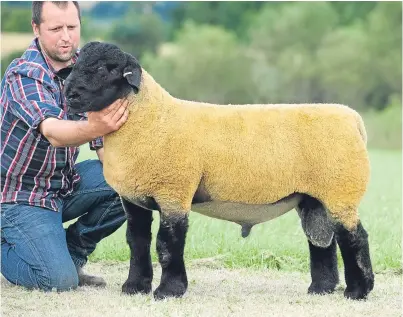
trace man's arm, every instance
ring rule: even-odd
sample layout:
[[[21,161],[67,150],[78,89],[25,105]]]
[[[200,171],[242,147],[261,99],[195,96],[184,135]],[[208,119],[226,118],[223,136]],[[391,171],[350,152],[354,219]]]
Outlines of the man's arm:
[[[48,118],[42,121],[39,126],[40,133],[55,147],[79,146],[95,139],[96,138],[118,130],[124,123],[127,120],[128,114],[127,106],[128,104],[127,100],[121,100],[119,99],[108,107],[98,112],[88,112],[88,121],[81,121],[61,120],[54,118]]]
[[[39,130],[42,135],[55,147],[60,147],[79,146],[94,139],[99,136],[91,127],[88,121],[81,121],[61,120],[54,118],[46,118],[39,126]]]
[[[127,105],[127,101],[117,100],[108,107],[98,112],[92,112],[88,113],[88,121],[80,121],[64,120],[65,115],[64,112],[57,104],[53,94],[43,83],[34,78],[27,77],[17,73],[12,73],[8,75],[6,89],[2,91],[2,99],[4,92],[10,103],[10,111],[27,125],[35,133],[41,133],[54,147],[78,146],[119,129],[127,119],[128,115]]]

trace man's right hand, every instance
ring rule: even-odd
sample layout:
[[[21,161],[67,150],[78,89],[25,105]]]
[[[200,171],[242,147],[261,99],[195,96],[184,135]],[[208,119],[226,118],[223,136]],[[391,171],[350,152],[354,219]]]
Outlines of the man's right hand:
[[[129,110],[127,109],[128,105],[128,101],[125,99],[118,99],[107,107],[100,111],[94,112],[88,112],[88,122],[91,128],[95,132],[96,137],[105,135],[118,130],[128,119]]]
[[[80,121],[62,120],[54,118],[47,118],[40,123],[39,128],[40,133],[55,147],[79,146],[96,138],[108,134],[117,130],[127,121],[129,112],[127,108],[129,104],[127,100],[118,99],[108,107],[100,111],[88,113],[88,121]]]

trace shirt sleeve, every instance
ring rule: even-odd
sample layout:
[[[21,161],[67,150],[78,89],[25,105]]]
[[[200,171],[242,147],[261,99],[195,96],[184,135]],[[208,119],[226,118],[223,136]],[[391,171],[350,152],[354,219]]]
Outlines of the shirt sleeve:
[[[22,76],[17,74],[10,75],[6,89],[7,98],[10,103],[10,111],[32,129],[34,133],[38,132],[37,129],[40,123],[47,118],[51,117],[61,119],[65,118],[65,113],[58,105],[52,93],[41,83],[39,81],[32,78]]]
[[[102,148],[103,148],[103,137],[99,137],[89,143],[89,144],[91,150],[96,150]]]

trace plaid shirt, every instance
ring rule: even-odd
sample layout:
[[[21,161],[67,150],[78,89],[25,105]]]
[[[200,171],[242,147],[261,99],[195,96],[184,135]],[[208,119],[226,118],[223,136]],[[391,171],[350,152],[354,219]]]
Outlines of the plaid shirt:
[[[62,92],[62,83],[46,57],[41,52],[37,41],[35,38],[22,57],[14,60],[6,70],[1,83],[1,197],[0,203],[18,203],[44,207],[58,212],[64,198],[72,193],[74,189],[74,184],[78,182],[80,178],[74,167],[79,151],[79,147],[53,147],[50,143],[39,131],[38,126],[46,118],[53,118],[73,120],[87,120],[86,115],[74,115],[68,114],[65,98]],[[90,143],[90,148],[94,150],[103,147],[102,138],[99,138]],[[72,58],[75,64],[78,53]]]

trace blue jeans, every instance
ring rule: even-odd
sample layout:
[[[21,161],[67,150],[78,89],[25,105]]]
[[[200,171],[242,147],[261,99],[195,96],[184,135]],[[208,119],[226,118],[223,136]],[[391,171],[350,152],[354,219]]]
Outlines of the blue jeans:
[[[88,255],[94,251],[97,243],[117,230],[125,222],[126,217],[119,197],[104,180],[102,165],[99,160],[89,160],[77,164],[76,168],[81,177],[81,181],[77,184],[76,191],[65,200],[59,212],[33,206],[18,204],[1,204],[1,272],[5,278],[13,284],[22,285],[30,289],[36,288],[48,291],[54,289],[61,291],[77,288],[78,284],[78,276],[76,267],[85,265]],[[64,230],[62,223],[76,218],[79,217],[77,221]]]

